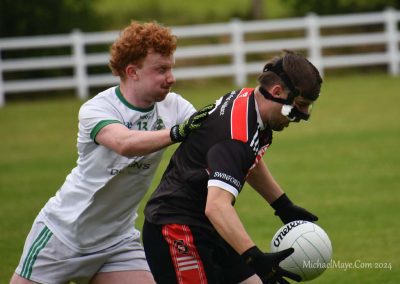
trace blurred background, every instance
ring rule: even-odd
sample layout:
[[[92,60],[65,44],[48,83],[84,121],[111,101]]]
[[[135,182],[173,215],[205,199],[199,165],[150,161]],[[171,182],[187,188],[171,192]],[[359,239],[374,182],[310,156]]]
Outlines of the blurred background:
[[[243,86],[257,74],[265,61],[283,49],[293,49],[306,55],[324,73],[342,74],[348,72],[387,72],[393,75],[399,75],[398,27],[400,0],[343,0],[339,1],[329,0],[322,1],[310,0],[217,0],[211,4],[199,1],[123,0],[118,1],[104,0],[62,0],[58,1],[44,0],[37,3],[20,0],[1,0],[0,19],[0,105],[4,105],[6,101],[23,98],[33,99],[45,96],[51,91],[51,96],[72,94],[71,89],[81,100],[95,94],[102,88],[118,81],[111,77],[107,64],[109,47],[120,31],[133,20],[140,21],[155,21],[171,27],[179,39],[176,66],[176,76],[179,82],[195,79],[224,77],[236,86]]]
[[[305,16],[308,12],[314,12],[320,15],[324,15],[380,11],[387,7],[400,8],[400,0],[343,0],[339,1],[331,0],[320,1],[316,0],[216,0],[211,4],[200,1],[188,0],[184,1],[174,0],[163,1],[159,0],[121,0],[117,1],[107,0],[42,0],[38,2],[32,2],[21,0],[1,0],[0,21],[0,37],[8,37],[68,33],[72,30],[77,28],[85,32],[120,29],[126,25],[133,19],[141,21],[156,20],[166,25],[189,25],[228,21],[233,18],[239,18],[243,20],[270,19]]]
[[[52,1],[0,0],[0,283],[7,283],[19,260],[25,238],[36,215],[48,199],[54,194],[76,162],[77,113],[82,102],[118,81],[107,68],[109,47],[120,31],[133,20],[158,22],[171,27],[178,38],[175,74],[178,80],[173,91],[181,94],[198,108],[214,100],[235,88],[255,86],[257,76],[266,60],[286,49],[293,49],[307,56],[319,69],[324,77],[321,97],[315,106],[309,123],[302,123],[274,135],[274,142],[264,158],[275,177],[292,199],[320,217],[318,224],[326,230],[332,241],[335,265],[312,283],[399,283],[400,275],[399,217],[400,189],[400,121],[397,114],[400,103],[399,41],[400,0],[216,0],[212,1],[176,0],[64,0]],[[250,188],[241,193],[236,206],[248,231],[261,248],[268,250],[270,240],[281,224],[272,211]],[[156,187],[175,147],[167,149],[149,193]],[[138,229],[142,224],[143,201],[137,222]]]

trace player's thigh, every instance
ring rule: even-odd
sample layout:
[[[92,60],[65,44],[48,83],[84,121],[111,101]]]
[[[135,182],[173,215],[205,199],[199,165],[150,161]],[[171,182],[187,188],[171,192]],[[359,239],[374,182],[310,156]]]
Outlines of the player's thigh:
[[[205,233],[203,229],[195,226],[190,227],[194,237],[194,242],[204,263],[208,278],[215,282],[209,281],[211,283],[240,283],[247,280],[246,284],[251,284],[260,283],[256,281],[258,277],[254,277],[255,272],[252,268],[248,266],[237,252],[224,240],[215,232],[207,232]]]
[[[10,281],[10,284],[33,284],[38,282],[34,282],[24,278],[15,273],[14,273]]]
[[[142,233],[143,237],[143,242],[147,260],[154,278],[157,283],[177,283],[174,267],[171,258],[169,247],[162,234],[162,226],[155,225],[145,221],[143,227]]]
[[[137,272],[138,276],[146,277],[151,276],[149,267],[146,260],[144,251],[139,236],[131,236],[124,239],[112,246],[103,250],[86,254],[81,254],[73,251],[64,244],[46,227],[42,221],[37,221],[34,225],[27,239],[22,257],[15,273],[21,277],[15,277],[16,280],[23,281],[19,278],[23,278],[40,283],[50,283],[55,284],[68,283],[72,281],[76,283],[87,283],[99,273],[126,271],[127,272]],[[120,273],[123,276],[127,273]]]
[[[141,243],[139,234],[126,238],[117,244],[103,251],[107,254],[107,258],[94,277],[92,278],[90,283],[155,283],[145,256],[145,252]]]
[[[174,224],[159,226],[145,222],[143,229],[143,237],[147,260],[157,283],[176,283],[178,278],[183,283],[238,283],[248,279],[247,284],[258,282],[253,282],[256,277],[251,277],[255,273],[241,259],[239,255],[217,235],[198,227]]]
[[[106,272],[98,273],[90,282],[90,284],[107,284],[112,283],[125,284],[146,283],[151,284],[155,283],[154,279],[152,275],[149,271],[118,271],[114,272]]]
[[[74,277],[81,279],[90,279],[101,265],[92,266],[86,265],[82,275],[76,275],[72,274],[83,265],[76,263],[75,259],[78,254],[70,249],[59,240],[42,221],[39,216],[35,221],[27,237],[20,261],[15,272],[20,277],[14,277],[19,281],[23,281],[19,278],[24,278],[35,283],[68,283],[70,279],[75,279]]]
[[[209,231],[200,228],[193,231],[191,226],[180,224],[155,225],[147,222],[145,222],[143,229],[143,237],[147,260],[157,283],[167,284],[176,283],[178,278],[180,283],[223,283],[221,279],[223,272],[220,265],[214,258],[215,247],[212,239],[208,239]]]

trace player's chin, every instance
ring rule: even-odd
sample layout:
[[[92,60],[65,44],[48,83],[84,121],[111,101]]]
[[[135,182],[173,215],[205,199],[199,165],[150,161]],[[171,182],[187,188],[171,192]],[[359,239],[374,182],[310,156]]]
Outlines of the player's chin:
[[[154,99],[159,102],[159,101],[163,101],[166,97],[170,91],[170,89],[166,89],[164,90],[158,94],[158,96]]]

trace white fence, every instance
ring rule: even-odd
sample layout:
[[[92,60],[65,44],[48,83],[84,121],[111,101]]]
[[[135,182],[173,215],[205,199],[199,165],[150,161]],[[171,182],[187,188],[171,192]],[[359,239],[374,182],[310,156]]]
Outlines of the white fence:
[[[251,60],[256,55],[261,56],[269,53],[279,53],[283,48],[303,51],[322,73],[328,68],[338,68],[381,65],[387,66],[388,73],[398,76],[400,59],[399,50],[400,34],[398,28],[400,12],[390,8],[383,12],[327,16],[318,16],[312,13],[303,18],[294,18],[282,20],[248,21],[234,20],[228,23],[200,25],[181,27],[172,27],[173,33],[178,36],[179,42],[187,38],[196,39],[205,38],[206,44],[180,45],[175,55],[177,63],[174,73],[178,80],[227,76],[232,76],[238,86],[244,85],[249,74],[259,73],[267,58]],[[0,38],[0,106],[4,106],[6,94],[67,89],[75,90],[78,97],[82,99],[88,98],[90,88],[116,84],[118,80],[108,70],[102,73],[90,72],[89,68],[107,66],[109,57],[107,47],[101,52],[89,52],[90,46],[103,45],[109,46],[118,36],[118,31],[110,32],[86,33],[75,31],[70,34],[50,36],[39,36],[19,38]],[[5,52],[22,52],[39,49],[48,50],[52,48],[70,49],[66,55],[48,55],[32,58],[20,56],[13,59],[1,58]],[[66,75],[35,79],[7,79],[8,75],[23,72],[30,74],[36,70],[59,70],[70,69],[70,75]],[[212,64],[189,64],[200,60],[209,63],[211,58]],[[276,33],[284,33],[286,38],[277,38]],[[357,55],[348,51],[349,49],[358,51]],[[364,27],[361,32],[357,32],[358,27]],[[365,27],[371,27],[369,32],[365,32]],[[337,34],[330,34],[329,30],[334,30]],[[186,61],[186,65],[178,63]],[[260,38],[262,33],[266,38]],[[334,50],[340,48],[340,53]]]

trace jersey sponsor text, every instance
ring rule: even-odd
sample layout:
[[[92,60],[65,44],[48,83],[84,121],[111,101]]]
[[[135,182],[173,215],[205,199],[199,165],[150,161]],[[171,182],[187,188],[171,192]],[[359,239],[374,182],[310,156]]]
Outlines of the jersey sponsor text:
[[[225,173],[218,172],[214,172],[213,177],[216,178],[224,180],[229,182],[230,183],[234,184],[237,188],[241,188],[241,183],[235,178]]]

